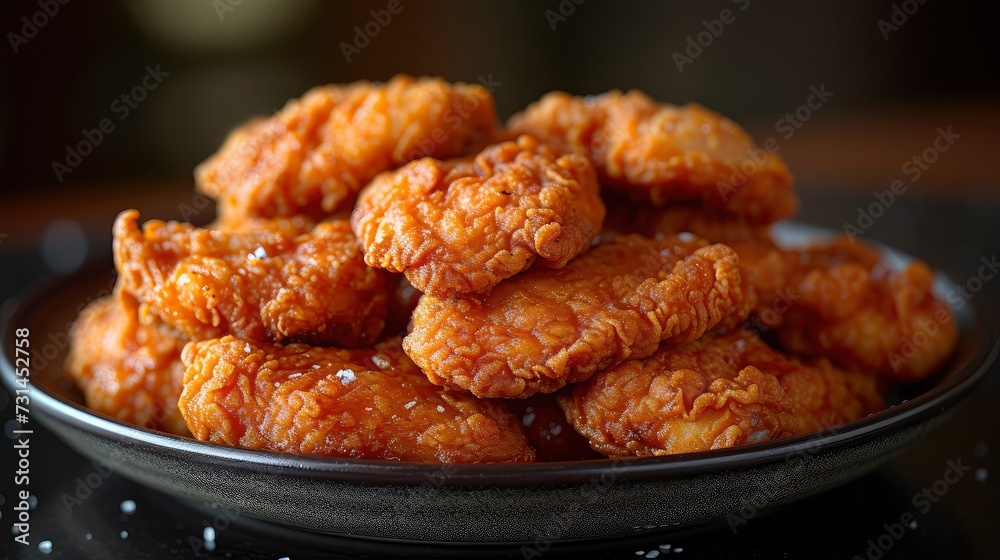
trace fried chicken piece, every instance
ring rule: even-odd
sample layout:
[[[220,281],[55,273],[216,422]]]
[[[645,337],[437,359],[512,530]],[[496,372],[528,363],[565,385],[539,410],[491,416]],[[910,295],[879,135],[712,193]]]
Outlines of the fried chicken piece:
[[[529,267],[539,256],[538,263],[557,269],[588,247],[601,226],[605,211],[595,174],[587,159],[578,154],[560,155],[527,135],[513,141],[491,146],[471,160],[438,161],[428,158],[413,162],[396,171],[380,175],[362,191],[351,222],[364,247],[367,264],[405,274],[414,288],[443,297],[451,293],[487,292],[497,283]]]
[[[734,251],[723,245],[707,246],[693,235],[659,240],[627,235],[601,245],[570,262],[564,269],[534,268],[499,284],[488,296],[466,294],[443,299],[425,293],[414,312],[411,333],[403,340],[406,352],[434,383],[460,388],[482,397],[525,397],[537,392],[552,393],[567,383],[579,381],[629,358],[642,358],[654,352],[662,340],[677,343],[692,341],[730,317],[745,318],[748,311]]]
[[[182,334],[154,317],[148,324],[140,323],[137,300],[117,289],[112,295],[93,302],[84,309],[70,331],[70,348],[64,369],[81,390],[89,408],[125,422],[178,435],[190,435],[178,407],[178,399],[181,392],[184,367],[181,361],[181,352],[187,340]]]
[[[722,335],[708,335],[682,346],[664,345],[649,358],[628,361],[600,373],[558,400],[571,423],[588,439],[595,450],[612,457],[631,456],[655,456],[726,448],[809,433],[851,422],[885,408],[873,377],[848,370],[839,370],[823,359],[807,364],[772,349],[754,335],[736,332]]]
[[[303,344],[273,346],[227,336],[220,339],[190,343],[184,350],[183,359],[187,368],[179,406],[194,436],[199,440],[247,448],[319,456],[449,463],[528,462],[535,458],[514,416],[500,405],[432,385],[403,353],[398,338],[367,349],[352,350],[313,347]]]
[[[122,212],[114,226],[115,261],[125,290],[133,294],[143,303],[142,314],[154,314],[193,340],[205,340],[231,333],[244,338],[268,342],[297,341],[353,347],[373,344],[380,334],[386,317],[387,295],[383,273],[365,265],[355,237],[346,221],[323,222],[310,229],[311,222],[301,219],[258,221],[259,226],[235,234],[174,222],[148,221],[140,231],[136,210]]]
[[[946,304],[933,295],[933,272],[923,263],[915,260],[897,271],[889,268],[878,251],[860,241],[841,237],[802,249],[783,250],[774,243],[765,227],[748,224],[741,219],[703,212],[691,207],[652,209],[610,201],[605,236],[620,232],[634,232],[646,235],[692,232],[712,242],[729,244],[739,255],[740,271],[752,288],[755,313],[743,328],[773,336],[783,349],[809,357],[826,357],[843,366],[881,375],[898,382],[920,381],[936,371],[952,353],[957,343],[957,326]]]
[[[553,91],[509,120],[508,127],[513,133],[527,133],[565,148],[581,150],[593,161],[602,183],[615,187],[635,199],[648,201],[657,207],[687,200],[696,200],[706,209],[742,216],[755,223],[768,223],[793,215],[797,208],[797,201],[791,190],[791,177],[780,157],[757,147],[742,128],[719,114],[695,104],[680,106],[658,103],[639,91],[611,91],[601,95],[580,97]]]
[[[806,356],[824,356],[842,365],[880,374],[896,382],[915,382],[928,377],[948,359],[957,345],[958,327],[947,305],[933,294],[934,272],[923,262],[913,261],[896,271],[885,264],[877,251],[859,242],[840,237],[827,243],[788,253],[795,255],[786,266],[790,271],[785,299],[791,301],[786,313],[774,313],[777,339],[783,349]],[[773,295],[776,309],[782,295]]]
[[[198,190],[218,200],[223,221],[231,222],[256,217],[269,218],[302,214],[318,219],[341,207],[350,207],[357,192],[377,174],[423,156],[443,158],[461,156],[492,141],[498,125],[492,95],[482,85],[458,83],[451,84],[438,78],[415,78],[401,74],[382,84],[363,81],[314,88],[270,117],[253,121],[232,133],[219,151],[195,169]]]

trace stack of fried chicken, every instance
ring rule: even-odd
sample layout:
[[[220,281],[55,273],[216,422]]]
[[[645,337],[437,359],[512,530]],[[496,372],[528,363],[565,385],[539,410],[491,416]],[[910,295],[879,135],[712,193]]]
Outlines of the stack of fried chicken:
[[[122,212],[114,226],[114,255],[119,277],[115,294],[88,307],[75,324],[67,367],[90,408],[126,422],[219,444],[307,455],[447,463],[508,462],[677,454],[763,442],[838,426],[880,411],[887,386],[923,380],[941,366],[956,345],[957,329],[947,307],[932,294],[933,272],[919,261],[893,270],[875,249],[843,238],[796,250],[777,246],[768,227],[797,211],[789,173],[779,156],[760,150],[739,126],[702,106],[660,104],[638,91],[583,97],[551,92],[500,127],[490,91],[480,86],[399,75],[385,83],[364,82],[315,88],[271,116],[245,125],[195,171],[197,187],[218,202],[218,219],[207,227],[140,219],[136,210]]]

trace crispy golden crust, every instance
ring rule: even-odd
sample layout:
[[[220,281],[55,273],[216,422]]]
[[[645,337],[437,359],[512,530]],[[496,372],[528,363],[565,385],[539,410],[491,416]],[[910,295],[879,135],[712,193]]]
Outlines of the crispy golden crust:
[[[836,369],[823,359],[807,365],[770,348],[755,336],[738,332],[722,335],[708,335],[682,346],[665,345],[648,358],[626,362],[602,372],[558,400],[574,427],[590,440],[592,448],[609,456],[654,456],[727,448],[813,432],[856,420],[885,407],[872,377],[859,373]]]
[[[180,407],[194,436],[200,440],[248,448],[320,456],[450,463],[530,462],[535,458],[514,416],[499,405],[432,385],[402,352],[398,339],[381,343],[374,348],[357,350],[310,347],[304,344],[274,346],[228,337],[189,344],[182,355],[187,368]]]
[[[786,313],[777,314],[776,338],[785,350],[806,356],[825,356],[839,364],[881,374],[896,382],[914,382],[925,378],[938,369],[952,353],[957,345],[958,327],[947,305],[933,295],[933,271],[921,261],[911,262],[899,270],[890,270],[878,252],[860,242],[838,237],[829,243],[790,253],[797,256],[787,267],[790,272],[786,285],[796,298]]]
[[[587,159],[578,154],[560,155],[527,135],[516,140],[491,146],[471,160],[441,162],[428,158],[413,162],[396,171],[380,175],[361,194],[351,222],[364,247],[367,264],[405,274],[413,286],[424,292],[444,296],[450,293],[488,292],[495,284],[529,267],[534,261],[558,269],[587,248],[600,227],[605,211],[595,174]]]
[[[492,141],[497,124],[493,98],[484,87],[460,83],[450,84],[438,78],[416,78],[400,75],[382,84],[361,81],[345,85],[316,87],[269,118],[256,120],[233,132],[220,150],[194,171],[199,190],[219,201],[219,212],[225,222],[255,217],[269,218],[305,214],[318,219],[341,207],[350,206],[357,192],[376,174],[422,156],[444,158],[460,156]]]
[[[481,397],[524,397],[537,392],[553,392],[569,382],[581,381],[630,357],[644,357],[654,352],[662,340],[678,343],[692,341],[730,316],[747,314],[735,252],[723,245],[708,246],[693,236],[657,240],[628,235],[604,244],[570,262],[564,269],[534,268],[497,285],[489,296],[467,295],[444,298],[424,295],[415,310],[410,333],[403,342],[407,353],[434,383],[461,388]]]
[[[388,297],[382,272],[365,266],[361,251],[347,221],[322,222],[310,230],[308,219],[260,221],[260,226],[235,234],[173,222],[148,221],[140,231],[137,211],[122,212],[114,226],[115,261],[124,287],[144,304],[141,312],[154,314],[193,340],[204,340],[229,334],[260,341],[298,341],[354,347],[372,344],[378,337],[384,324]]]
[[[187,339],[174,329],[154,318],[147,326],[139,322],[138,304],[132,297],[117,290],[113,295],[93,302],[80,314],[70,333],[70,349],[64,369],[83,393],[88,407],[122,421],[179,435],[190,435],[178,408],[178,399],[182,389],[183,367],[180,356]]]
[[[791,190],[791,176],[781,159],[755,146],[752,139],[735,123],[716,113],[694,104],[679,106],[658,103],[641,92],[611,91],[602,95],[579,97],[560,92],[551,92],[508,121],[511,132],[532,134],[540,139],[582,151],[593,161],[601,180],[637,199],[647,200],[658,206],[682,200],[698,200],[705,209],[743,216],[751,221],[769,223],[794,214],[798,204]]]
[[[898,270],[890,270],[878,251],[860,241],[841,237],[800,250],[784,250],[775,245],[764,226],[755,226],[737,218],[701,212],[691,207],[652,209],[610,201],[604,236],[620,232],[638,232],[646,235],[691,232],[712,242],[729,244],[739,255],[741,273],[752,288],[756,309],[748,327],[769,336],[773,333],[784,350],[810,357],[827,357],[837,364],[881,375],[898,382],[919,381],[936,371],[952,353],[957,343],[957,326],[946,304],[933,295],[933,273],[923,262],[915,261]]]

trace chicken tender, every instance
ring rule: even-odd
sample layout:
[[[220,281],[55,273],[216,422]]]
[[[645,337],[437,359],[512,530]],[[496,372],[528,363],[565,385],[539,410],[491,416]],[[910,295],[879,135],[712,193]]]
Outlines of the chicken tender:
[[[569,382],[577,382],[629,358],[642,358],[654,352],[662,341],[680,343],[692,341],[730,317],[744,319],[749,310],[737,266],[737,255],[725,245],[708,246],[693,236],[659,239],[625,236],[599,246],[560,269],[534,268],[501,283],[487,296],[471,295],[440,298],[425,293],[415,310],[410,334],[404,339],[404,350],[434,383],[463,389],[481,397],[525,397],[537,392],[552,393]]]
[[[275,346],[230,337],[191,343],[183,351],[186,372],[180,407],[194,436],[200,440],[255,449],[320,456],[449,463],[526,462],[535,458],[515,417],[499,405],[432,385],[403,353],[398,339],[382,342],[373,348],[356,350],[312,347],[302,344]]]
[[[471,160],[441,162],[428,158],[413,162],[396,171],[378,176],[361,194],[351,222],[364,247],[367,264],[405,274],[412,285],[423,292],[443,296],[453,293],[487,292],[497,283],[529,267],[534,262],[558,269],[589,246],[600,227],[605,211],[594,172],[586,158],[578,154],[559,155],[527,135],[513,141],[491,146]]]
[[[824,356],[842,365],[880,374],[896,382],[915,382],[928,377],[948,359],[957,345],[958,327],[947,305],[933,294],[934,274],[924,262],[914,261],[895,271],[886,265],[877,251],[859,242],[852,242],[846,238],[837,238],[828,243],[789,253],[796,257],[786,266],[789,273],[785,298],[791,300],[786,313],[774,313],[777,339],[783,349],[806,356]],[[761,298],[772,297],[774,302],[780,301],[781,293],[771,296],[762,294]]]
[[[853,421],[885,408],[872,376],[834,368],[826,359],[807,364],[770,348],[756,336],[735,332],[723,335],[708,335],[682,346],[665,345],[649,358],[626,361],[599,374],[558,400],[570,422],[588,439],[595,450],[612,457],[665,455],[717,449],[762,442],[818,431]]]
[[[655,207],[690,200],[698,201],[705,209],[738,215],[757,223],[768,223],[793,215],[797,208],[797,201],[791,190],[791,177],[780,157],[757,147],[743,129],[719,114],[694,104],[679,106],[658,103],[639,91],[611,91],[601,95],[580,97],[553,91],[509,120],[508,127],[513,133],[529,134],[562,147],[581,150],[593,161],[601,181],[638,200],[650,201]]]
[[[860,241],[841,237],[803,249],[784,250],[773,242],[765,227],[748,224],[741,219],[704,213],[689,207],[653,209],[610,202],[605,236],[621,232],[635,232],[647,235],[691,232],[712,242],[729,244],[739,255],[740,271],[752,288],[750,299],[756,302],[755,313],[743,328],[771,336],[787,351],[811,357],[825,357],[842,366],[880,374],[896,382],[920,381],[936,371],[952,353],[957,343],[958,329],[946,304],[933,294],[933,272],[923,263],[915,260],[897,271],[889,268],[878,251]]]
[[[237,234],[174,222],[148,221],[140,231],[137,211],[122,212],[114,226],[115,261],[125,289],[143,303],[141,314],[153,314],[194,340],[216,338],[230,333],[243,338],[269,342],[296,341],[352,347],[374,344],[384,325],[388,296],[382,272],[366,266],[356,239],[346,221],[323,222],[310,229],[308,219],[281,220]]]
[[[218,201],[222,221],[231,222],[256,217],[270,218],[303,214],[319,219],[342,207],[350,207],[357,192],[377,174],[423,156],[446,158],[464,155],[491,142],[498,127],[492,95],[482,85],[450,84],[438,78],[416,78],[400,75],[383,84],[361,81],[347,85],[316,87],[269,118],[256,120],[233,132],[219,151],[195,169],[197,188]]]
[[[188,339],[155,317],[147,324],[140,323],[137,300],[117,289],[114,294],[91,303],[79,316],[70,333],[70,349],[64,369],[81,390],[89,408],[125,422],[178,435],[190,435],[178,407],[178,400],[181,392],[184,369],[180,354]]]

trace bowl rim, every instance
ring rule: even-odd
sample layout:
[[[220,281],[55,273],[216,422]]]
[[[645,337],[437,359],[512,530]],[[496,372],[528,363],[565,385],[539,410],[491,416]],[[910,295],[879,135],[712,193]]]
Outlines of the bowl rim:
[[[1000,333],[989,311],[992,307],[985,294],[979,293],[961,313],[953,313],[960,326],[960,336],[981,335],[983,343],[965,365],[919,395],[864,418],[818,432],[773,441],[731,448],[645,458],[610,458],[573,461],[506,464],[443,464],[364,459],[313,457],[260,450],[251,450],[210,443],[127,424],[45,389],[29,379],[32,411],[97,437],[150,448],[167,448],[196,461],[279,475],[341,482],[386,485],[449,487],[537,487],[587,484],[608,479],[621,480],[678,478],[746,468],[850,444],[887,430],[909,427],[942,413],[963,399],[988,372],[1000,354]],[[16,376],[9,354],[14,325],[24,324],[27,314],[44,301],[46,295],[75,285],[107,270],[107,261],[98,260],[69,275],[45,282],[3,302],[0,353],[0,378],[12,393]],[[947,278],[940,272],[935,273],[938,279]]]

